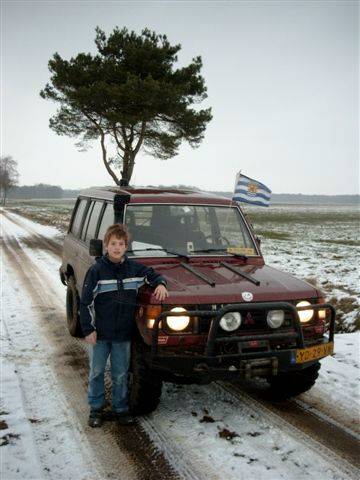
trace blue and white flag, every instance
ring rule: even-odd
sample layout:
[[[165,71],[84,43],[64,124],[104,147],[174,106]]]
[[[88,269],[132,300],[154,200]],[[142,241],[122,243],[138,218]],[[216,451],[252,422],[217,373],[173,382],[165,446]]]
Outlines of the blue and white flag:
[[[236,178],[235,191],[233,195],[233,200],[240,202],[248,203],[255,205],[268,207],[270,202],[271,190],[263,184],[244,175],[241,175],[239,171]]]

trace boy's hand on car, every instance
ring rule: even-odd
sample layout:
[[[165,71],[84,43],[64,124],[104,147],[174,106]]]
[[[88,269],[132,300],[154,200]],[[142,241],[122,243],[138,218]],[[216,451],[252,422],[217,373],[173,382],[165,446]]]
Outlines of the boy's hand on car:
[[[169,294],[165,286],[161,284],[155,288],[154,293],[155,299],[158,301],[162,301],[169,296]]]
[[[85,342],[92,345],[95,345],[97,341],[97,333],[98,332],[94,331],[93,332],[86,336],[85,337]]]

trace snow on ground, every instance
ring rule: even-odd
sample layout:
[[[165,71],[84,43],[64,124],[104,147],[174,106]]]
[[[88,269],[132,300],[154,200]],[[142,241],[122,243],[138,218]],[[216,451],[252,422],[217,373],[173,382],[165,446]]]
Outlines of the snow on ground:
[[[83,427],[69,409],[56,377],[46,360],[52,353],[51,347],[42,336],[37,325],[36,311],[25,291],[19,291],[17,286],[18,278],[4,256],[1,271],[2,299],[4,316],[1,326],[1,350],[2,354],[0,432],[1,473],[4,480],[31,479],[98,479],[92,460],[93,453],[81,434]],[[140,420],[141,425],[171,462],[174,451],[188,452],[189,463],[203,464],[210,473],[208,478],[247,479],[266,480],[315,478],[328,479],[348,478],[316,452],[316,448],[279,425],[274,425],[260,412],[248,405],[242,405],[230,394],[215,385],[203,387],[166,384],[159,409],[152,415]],[[324,360],[319,381],[314,389],[325,390],[332,405],[351,404],[356,418],[358,414],[359,394],[359,333],[336,335],[336,354]],[[36,260],[38,266],[45,271],[51,288],[59,291],[59,302],[63,303],[64,289],[60,284],[57,271],[59,260],[47,252],[30,249],[21,240],[29,234],[6,220],[6,232],[17,237],[27,254]],[[60,234],[55,228],[42,226],[26,220],[30,227],[46,237],[55,238]]]
[[[19,279],[4,255],[1,267],[2,307],[1,338],[1,430],[0,434],[1,478],[5,480],[20,479],[70,479],[89,480],[100,478],[98,474],[83,436],[79,434],[81,427],[67,405],[54,372],[49,365],[49,359],[54,354],[53,349],[42,335],[39,326],[38,312],[26,292],[20,288]],[[59,261],[52,255],[46,254],[47,262],[54,283]],[[19,238],[27,236],[23,229],[7,222],[6,232]],[[49,238],[58,235],[58,231],[50,227],[35,225],[36,230]],[[62,304],[64,296],[64,290],[59,298]],[[29,226],[34,226],[33,222],[27,221]],[[41,258],[40,251],[35,256]],[[34,250],[30,253],[34,257]]]

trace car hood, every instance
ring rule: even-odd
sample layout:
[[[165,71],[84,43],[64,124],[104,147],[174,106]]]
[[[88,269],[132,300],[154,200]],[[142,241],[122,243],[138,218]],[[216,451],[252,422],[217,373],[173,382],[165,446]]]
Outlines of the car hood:
[[[194,304],[241,303],[250,298],[252,302],[271,301],[287,301],[314,298],[319,296],[319,292],[311,285],[288,274],[265,265],[241,265],[228,262],[233,267],[261,283],[257,285],[250,280],[242,277],[225,266],[218,263],[191,263],[189,265],[196,273],[191,272],[179,263],[169,265],[154,265],[154,269],[159,273],[164,276],[167,281],[170,297],[166,300],[166,304]],[[209,282],[213,282],[213,287],[195,273],[205,276]]]

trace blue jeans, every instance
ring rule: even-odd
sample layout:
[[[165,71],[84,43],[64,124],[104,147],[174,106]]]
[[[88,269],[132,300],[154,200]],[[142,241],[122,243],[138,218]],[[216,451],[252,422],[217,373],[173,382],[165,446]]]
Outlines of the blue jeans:
[[[110,356],[112,387],[112,410],[117,413],[128,412],[128,390],[127,385],[130,360],[130,341],[118,342],[106,341],[98,340],[96,344],[91,347],[88,398],[88,402],[91,409],[97,410],[103,408],[105,401],[104,374],[108,357]]]

